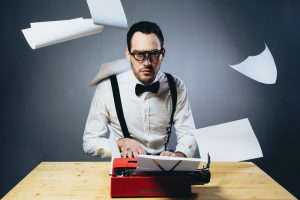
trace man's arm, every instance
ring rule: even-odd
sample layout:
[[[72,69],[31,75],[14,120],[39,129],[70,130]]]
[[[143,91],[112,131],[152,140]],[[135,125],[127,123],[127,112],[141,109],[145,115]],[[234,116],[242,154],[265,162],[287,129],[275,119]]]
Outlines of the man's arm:
[[[107,124],[108,120],[108,115],[107,110],[105,107],[105,96],[107,96],[107,87],[105,86],[106,82],[101,82],[98,86],[96,90],[92,101],[85,128],[83,136],[83,148],[85,152],[89,155],[103,157],[111,157],[111,149],[107,138],[105,138],[108,132]]]
[[[176,109],[176,111],[174,115],[174,126],[176,130],[177,140],[178,145],[177,143],[175,154],[177,153],[178,156],[183,156],[184,155],[187,157],[194,157],[195,152],[197,147],[197,144],[193,134],[194,129],[195,131],[195,126],[193,117],[191,109],[188,100],[187,91],[183,81],[182,81],[176,77],[175,81],[177,86],[178,95],[178,99]]]

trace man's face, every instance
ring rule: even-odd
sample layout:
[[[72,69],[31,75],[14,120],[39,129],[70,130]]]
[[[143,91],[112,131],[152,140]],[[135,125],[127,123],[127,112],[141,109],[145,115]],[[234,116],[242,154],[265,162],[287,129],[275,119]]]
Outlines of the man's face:
[[[126,55],[131,64],[131,67],[135,75],[139,81],[146,85],[151,83],[155,78],[160,68],[164,55],[165,51],[158,55],[157,59],[149,59],[150,55],[146,56],[144,60],[140,61],[139,61],[132,55],[130,53],[141,52],[157,52],[162,49],[161,48],[160,42],[157,36],[153,33],[149,34],[145,34],[140,32],[135,32],[131,40],[131,52],[127,49],[126,50]]]

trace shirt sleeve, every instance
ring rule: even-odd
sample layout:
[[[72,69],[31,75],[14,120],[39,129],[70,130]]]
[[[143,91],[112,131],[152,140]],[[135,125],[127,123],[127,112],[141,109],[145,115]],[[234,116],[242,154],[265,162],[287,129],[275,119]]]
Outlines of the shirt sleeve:
[[[109,131],[107,126],[108,120],[108,113],[104,102],[105,102],[108,90],[107,85],[105,80],[98,85],[94,95],[92,101],[89,113],[87,119],[83,136],[83,148],[85,152],[89,155],[94,156],[98,156],[102,158],[111,156],[111,149],[109,143],[109,139],[105,138]]]
[[[174,114],[174,125],[176,132],[175,130],[177,137],[177,141],[176,152],[180,151],[180,152],[184,153],[187,157],[194,157],[197,146],[197,144],[195,138],[193,134],[195,127],[194,121],[191,109],[189,104],[186,87],[185,86],[183,82],[179,78],[175,77],[174,76],[177,87],[177,94],[178,94],[176,110]]]

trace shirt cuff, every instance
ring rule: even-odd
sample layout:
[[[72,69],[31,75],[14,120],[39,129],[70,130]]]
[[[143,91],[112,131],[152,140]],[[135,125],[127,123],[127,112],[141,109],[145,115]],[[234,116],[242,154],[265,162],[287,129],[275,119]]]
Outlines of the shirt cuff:
[[[88,155],[100,157],[100,158],[111,157],[112,152],[109,143],[108,139],[104,138],[100,138],[96,140],[91,140],[84,142],[83,149],[84,147],[84,150]]]
[[[176,148],[175,152],[181,152],[185,154],[187,158],[193,158],[195,155],[196,145],[194,144],[190,144],[189,146],[185,147],[181,145],[177,145]]]
[[[97,156],[102,158],[111,157],[112,154],[111,151],[108,150],[104,148],[100,148],[95,151],[95,155],[93,156]]]

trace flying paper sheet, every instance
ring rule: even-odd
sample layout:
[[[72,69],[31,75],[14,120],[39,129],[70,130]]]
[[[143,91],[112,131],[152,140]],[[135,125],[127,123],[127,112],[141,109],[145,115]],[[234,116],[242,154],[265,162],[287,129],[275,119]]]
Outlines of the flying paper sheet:
[[[128,26],[126,17],[120,0],[87,0],[87,2],[93,20],[95,24],[103,25],[112,26],[123,28],[127,28]]]
[[[243,74],[248,77],[262,83],[269,84],[273,84],[276,82],[277,76],[277,69],[273,58],[271,53],[268,48],[266,44],[265,46],[265,50],[263,52],[256,56],[250,56],[245,60],[239,64],[230,66],[232,68]]]
[[[98,73],[94,79],[94,80],[88,83],[87,86],[95,86],[101,82],[103,80],[113,75],[114,75],[130,70],[130,65],[129,61],[125,58],[124,59],[120,59],[109,62],[102,64]]]
[[[49,21],[45,22],[31,23],[31,28],[23,29],[22,31],[28,43],[32,49],[35,49],[43,47],[78,38],[102,32],[104,27],[100,25],[95,25],[91,19],[87,19],[77,18],[76,19],[56,21]]]
[[[71,23],[77,23],[82,21],[84,19],[81,17],[79,18],[78,18],[67,20],[52,21],[36,22],[30,23],[31,28],[37,28],[41,29],[45,28],[48,29],[46,28],[53,29],[51,28],[61,27],[67,25]]]
[[[248,119],[244,119],[221,124],[208,127],[202,128],[195,130],[194,134],[197,142],[200,154],[201,160],[206,160],[208,152],[210,155],[211,161],[240,161],[258,158],[263,156],[261,148],[256,137]]]
[[[144,155],[138,155],[137,160],[137,171],[193,171],[197,170],[198,167],[200,163],[200,159],[193,158],[173,157],[162,156]]]

